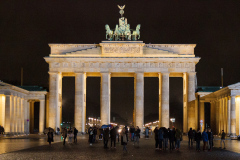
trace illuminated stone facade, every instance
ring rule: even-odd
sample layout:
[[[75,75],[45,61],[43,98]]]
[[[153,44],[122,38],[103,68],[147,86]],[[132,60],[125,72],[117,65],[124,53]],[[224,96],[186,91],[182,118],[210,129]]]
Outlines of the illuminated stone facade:
[[[20,87],[19,87],[5,83],[1,81],[0,82],[0,125],[4,127],[5,131],[5,134],[29,134],[30,130],[31,127],[32,128],[34,124],[34,102],[40,102],[39,111],[39,133],[43,133],[45,126],[45,95],[48,93],[45,91],[29,91]],[[32,127],[29,126],[32,125]]]
[[[111,77],[134,77],[134,88],[135,92],[134,97],[134,118],[135,126],[143,127],[144,123],[144,77],[159,77],[159,126],[169,127],[169,77],[182,77],[184,85],[184,132],[187,132],[190,123],[187,119],[188,111],[188,102],[195,99],[195,65],[199,62],[200,58],[195,56],[194,53],[195,44],[146,44],[141,41],[104,41],[99,44],[49,44],[52,53],[47,57],[43,57],[49,65],[49,73],[50,77],[48,122],[48,126],[55,128],[60,127],[60,124],[62,105],[61,99],[62,95],[62,77],[67,76],[75,77],[75,126],[80,132],[85,132],[86,112],[86,77],[101,77],[101,104],[101,124],[110,124],[111,102],[110,104],[111,86]],[[195,125],[197,122],[190,122]]]
[[[226,87],[222,88],[219,87],[217,91],[213,92],[197,92],[195,101],[193,101],[189,102],[189,106],[194,107],[194,109],[198,111],[199,113],[200,114],[196,115],[196,119],[198,123],[195,125],[195,129],[200,128],[200,120],[203,120],[203,124],[202,129],[203,131],[206,127],[210,127],[213,130],[214,134],[219,134],[223,129],[228,135],[233,136],[235,136],[240,134],[240,129],[239,131],[240,125],[239,121],[240,115],[239,117],[240,111],[239,113],[240,103],[240,83],[235,83],[237,84],[230,85]],[[211,123],[206,126],[205,117],[205,107],[206,103],[210,103],[210,122]]]

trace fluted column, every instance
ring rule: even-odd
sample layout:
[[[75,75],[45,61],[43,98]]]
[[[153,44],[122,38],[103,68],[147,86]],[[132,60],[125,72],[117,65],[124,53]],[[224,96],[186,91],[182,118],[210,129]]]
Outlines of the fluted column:
[[[232,98],[228,97],[227,104],[227,116],[228,114],[227,119],[227,126],[228,130],[227,128],[227,134],[230,134],[231,132],[231,99]]]
[[[13,98],[13,105],[10,111],[11,111],[11,132],[14,133],[16,132],[16,121],[15,117],[16,119],[16,114],[17,102],[17,98],[15,95]]]
[[[75,78],[75,121],[74,119],[75,126],[79,131],[84,132],[85,132],[85,128],[86,112],[86,73],[76,73]]]
[[[169,73],[162,73],[162,100],[161,98],[162,102],[162,127],[170,128],[169,127]]]
[[[5,95],[5,126],[4,124],[5,133],[8,134],[11,132],[11,109],[13,104],[12,97],[14,96],[10,95]]]
[[[159,83],[159,124],[157,125],[162,126],[162,74],[160,73],[158,73]]]
[[[187,90],[188,88],[187,95],[187,103],[190,104],[189,102],[194,101],[196,97],[195,96],[195,88],[196,82],[195,84],[196,78],[195,80],[196,76],[196,72],[188,72],[188,75],[187,82],[188,80],[187,84],[188,82]],[[191,103],[191,105],[189,106],[187,106],[187,110],[192,111],[187,113],[187,130],[185,130],[185,133],[187,133],[189,129],[189,128],[193,128],[197,122],[194,117],[195,117],[195,108],[192,106],[196,105]]]
[[[220,124],[219,126],[220,121],[219,108],[219,100],[216,100],[215,104],[216,106],[216,114],[215,112],[216,116],[216,134],[221,133],[219,131],[221,130],[219,128]]]
[[[24,107],[25,103],[23,102],[25,102],[23,98],[21,98],[21,106],[20,119],[21,128],[20,131],[22,133],[24,133],[24,115],[25,117],[24,111]]]
[[[186,133],[188,132],[188,75],[187,73],[183,73],[183,132]]]
[[[134,89],[135,95],[134,93],[135,98],[134,96],[135,110],[135,118],[136,126],[140,126],[138,127],[142,130],[141,131],[143,130],[144,120],[144,73],[138,72],[140,73],[135,73],[134,82]]]
[[[31,102],[27,101],[27,132],[26,130],[27,134],[30,134],[30,103]]]
[[[111,92],[110,84],[111,82],[111,74],[109,73],[101,73],[101,110],[100,108],[101,125],[106,124],[110,124],[110,116],[111,104],[110,105],[111,96],[110,98]]]
[[[44,131],[44,127],[45,113],[45,100],[40,100],[39,115],[39,133],[41,133],[41,135]]]
[[[26,134],[27,133],[28,125],[28,110],[29,104],[28,106],[29,101],[28,103],[27,99],[24,99],[24,133]]]
[[[59,94],[59,88],[61,89],[62,86],[61,85],[62,76],[61,73],[55,72],[49,72],[49,127],[54,128],[56,131],[58,127],[59,129],[60,127],[60,118],[61,100],[61,94]]]
[[[236,136],[236,109],[235,100],[235,96],[231,96],[231,134],[232,136]]]

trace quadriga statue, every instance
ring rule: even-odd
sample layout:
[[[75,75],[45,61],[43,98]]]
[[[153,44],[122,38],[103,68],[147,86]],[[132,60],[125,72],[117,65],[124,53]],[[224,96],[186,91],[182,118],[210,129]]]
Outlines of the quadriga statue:
[[[112,41],[114,37],[113,36],[113,32],[110,28],[108,24],[105,25],[106,33],[106,39],[110,40],[111,41]]]
[[[131,33],[130,28],[130,24],[127,24],[126,29],[124,35],[125,35],[125,39],[130,40],[131,40]]]
[[[136,27],[136,29],[137,30],[133,31],[132,38],[133,41],[138,41],[136,40],[140,39],[140,29],[141,25],[139,23]]]

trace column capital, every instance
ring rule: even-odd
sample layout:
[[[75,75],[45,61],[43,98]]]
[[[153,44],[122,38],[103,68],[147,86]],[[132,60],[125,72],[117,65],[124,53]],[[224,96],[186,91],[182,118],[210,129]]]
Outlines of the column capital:
[[[169,75],[171,73],[169,72],[161,72],[162,75]]]
[[[86,72],[73,72],[76,74],[86,74]]]

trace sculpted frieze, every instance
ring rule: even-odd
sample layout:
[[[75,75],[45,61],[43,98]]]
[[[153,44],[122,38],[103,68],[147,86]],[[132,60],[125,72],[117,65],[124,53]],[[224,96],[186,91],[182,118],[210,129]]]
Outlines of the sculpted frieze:
[[[56,62],[54,62],[50,64],[51,68],[91,68],[186,68],[190,71],[194,72],[195,70],[195,64],[193,63],[175,63],[169,62],[171,63],[161,62],[160,63],[154,62],[148,62],[144,63],[140,62],[102,62],[104,63],[96,62],[60,62],[62,63]]]
[[[104,48],[104,53],[140,53],[140,47],[104,47],[103,50]]]

